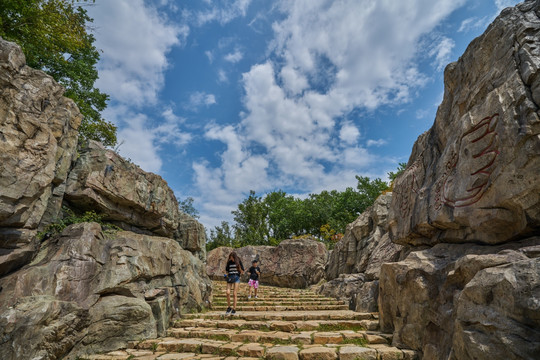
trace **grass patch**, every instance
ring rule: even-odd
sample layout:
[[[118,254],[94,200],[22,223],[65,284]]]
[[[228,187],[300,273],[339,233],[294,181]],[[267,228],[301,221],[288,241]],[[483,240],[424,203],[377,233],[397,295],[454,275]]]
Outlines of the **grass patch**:
[[[360,346],[365,347],[368,343],[366,339],[362,338],[351,338],[347,339],[344,339],[342,343],[340,344],[348,344]]]
[[[291,343],[291,341],[290,340],[286,340],[277,338],[274,339],[270,342],[275,345],[290,345]]]
[[[52,223],[46,226],[42,231],[37,234],[38,239],[42,241],[60,233],[68,226],[74,224],[88,222],[96,222],[102,226],[103,234],[108,237],[111,237],[115,235],[117,231],[123,230],[117,226],[107,222],[103,222],[103,218],[107,215],[103,214],[99,214],[94,211],[87,211],[81,214],[77,214],[69,208],[63,207],[62,210],[63,217],[61,219],[57,219]]]
[[[151,349],[154,354],[156,352],[158,347],[158,343],[157,342],[153,342],[151,345]]]
[[[362,326],[360,325],[352,325],[332,324],[319,324],[319,326],[316,330],[323,332],[328,332],[344,330],[361,331],[367,330]]]
[[[230,341],[230,338],[227,336],[223,334],[217,334],[213,335],[209,335],[211,336],[209,338],[213,340],[224,341]]]

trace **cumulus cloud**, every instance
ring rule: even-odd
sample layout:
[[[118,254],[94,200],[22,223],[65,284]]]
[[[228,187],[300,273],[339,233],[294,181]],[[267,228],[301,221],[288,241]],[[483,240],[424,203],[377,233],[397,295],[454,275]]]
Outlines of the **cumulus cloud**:
[[[96,47],[102,51],[101,58],[98,67],[100,77],[96,83],[97,87],[110,94],[117,101],[139,106],[156,102],[158,93],[162,88],[164,81],[163,73],[169,65],[167,58],[167,54],[173,46],[183,44],[189,33],[189,28],[185,25],[170,24],[167,19],[154,8],[145,4],[143,0],[117,0],[115,1],[98,1],[95,6],[89,8],[90,15],[94,18],[96,37]]]
[[[243,74],[241,83],[244,90],[243,109],[239,127],[209,129],[207,136],[224,143],[227,149],[218,168],[206,163],[193,164],[202,197],[217,199],[216,193],[224,196],[223,203],[237,204],[243,198],[233,196],[236,190],[244,194],[251,189],[266,192],[265,183],[278,188],[293,184],[296,189],[316,192],[325,189],[342,188],[354,182],[354,176],[359,173],[378,177],[385,174],[370,174],[370,166],[376,161],[390,163],[394,160],[379,158],[368,151],[369,147],[384,145],[384,140],[368,140],[366,149],[358,145],[360,134],[356,121],[342,121],[355,109],[373,110],[383,105],[397,105],[410,101],[427,80],[413,62],[419,51],[419,40],[432,30],[454,10],[464,4],[465,0],[413,0],[405,2],[305,0],[279,2],[278,9],[284,16],[272,25],[274,37],[268,49],[269,57]],[[432,55],[440,67],[447,60],[453,45],[451,39],[440,40]],[[242,173],[239,168],[246,172],[246,180],[239,184],[230,183],[230,179]],[[255,168],[258,176],[250,175]],[[210,178],[211,190],[207,187]],[[250,157],[257,161],[249,162]]]
[[[217,104],[214,94],[209,94],[205,92],[201,92],[197,91],[189,95],[189,101],[184,107],[193,111],[195,111],[204,106],[206,107]]]
[[[160,147],[167,144],[182,148],[192,141],[192,134],[183,129],[185,119],[175,114],[172,108],[168,107],[164,109],[160,115],[153,119],[151,119],[145,114],[134,110],[126,105],[118,105],[105,109],[104,116],[108,119],[120,125],[117,135],[118,141],[118,150],[121,155],[129,159],[146,171],[159,173],[162,168],[163,162],[159,154]]]
[[[198,26],[202,26],[210,22],[218,22],[221,24],[225,24],[238,17],[245,16],[248,8],[252,0],[230,0],[225,2],[225,4],[215,4],[211,1],[204,1],[207,5],[207,9],[193,13],[186,14],[187,17],[195,19],[195,24]]]
[[[373,140],[375,139],[369,139],[366,144],[367,147],[379,147],[387,144],[387,141],[383,139]]]
[[[429,55],[435,58],[435,66],[438,71],[442,71],[446,65],[450,62],[451,54],[452,50],[455,46],[455,42],[451,39],[447,37],[442,36],[434,47],[430,50]]]
[[[243,57],[243,53],[238,49],[235,49],[235,51],[231,53],[226,54],[224,57],[225,60],[232,63],[236,63],[240,61]]]

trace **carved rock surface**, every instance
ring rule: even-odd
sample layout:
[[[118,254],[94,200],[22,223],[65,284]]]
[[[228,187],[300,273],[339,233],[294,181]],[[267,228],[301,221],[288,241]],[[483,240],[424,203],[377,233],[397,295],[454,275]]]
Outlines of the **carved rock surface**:
[[[222,280],[228,256],[232,251],[236,252],[242,261],[246,272],[251,265],[252,260],[258,258],[261,271],[261,284],[295,288],[305,288],[310,285],[318,283],[325,275],[325,266],[328,256],[328,252],[324,244],[318,241],[307,239],[289,239],[281,242],[277,247],[267,246],[251,246],[235,249],[224,247],[219,247],[207,253],[207,274],[213,279]],[[246,281],[248,277],[246,273],[241,280]]]
[[[502,243],[514,238],[529,236],[540,230],[540,184],[538,177],[540,166],[540,118],[539,114],[540,96],[540,1],[526,2],[503,11],[481,36],[473,41],[459,60],[447,66],[445,73],[445,92],[432,128],[417,139],[406,169],[396,180],[392,205],[391,237],[396,243],[417,245],[442,243],[480,243],[493,244]]]
[[[540,353],[540,282],[538,264],[540,249],[540,0],[533,0],[504,10],[482,35],[473,41],[460,59],[445,69],[445,93],[432,128],[417,139],[405,172],[396,179],[392,200],[389,225],[391,238],[396,243],[412,246],[411,252],[403,261],[382,265],[379,283],[379,305],[381,330],[394,333],[393,344],[422,351],[424,359],[536,359]]]
[[[66,178],[77,143],[78,134],[77,130],[81,121],[80,112],[72,100],[63,97],[64,89],[48,75],[25,65],[25,58],[19,46],[0,38],[0,241],[0,276],[21,266],[30,260],[36,249],[36,245],[33,239],[35,232],[39,225],[48,222],[55,217],[60,209],[63,192],[62,184]]]
[[[352,223],[348,225],[344,237],[338,242],[330,253],[326,271],[326,277],[329,281],[321,286],[318,291],[325,295],[349,301],[351,309],[358,311],[376,311],[377,307],[378,287],[378,281],[381,265],[386,262],[392,262],[404,257],[405,250],[403,246],[392,243],[388,234],[388,214],[392,196],[391,192],[378,197],[372,206],[367,209]]]
[[[125,231],[105,236],[97,223],[83,223],[70,226],[58,237],[52,238],[43,243],[35,259],[24,268],[0,279],[0,351],[4,359],[32,358],[45,351],[48,355],[47,359],[55,359],[70,353],[74,355],[112,350],[125,345],[126,341],[163,334],[172,317],[180,312],[198,308],[207,301],[211,291],[211,285],[200,260],[188,251],[182,249],[175,240],[133,233]],[[28,344],[28,339],[36,339]]]

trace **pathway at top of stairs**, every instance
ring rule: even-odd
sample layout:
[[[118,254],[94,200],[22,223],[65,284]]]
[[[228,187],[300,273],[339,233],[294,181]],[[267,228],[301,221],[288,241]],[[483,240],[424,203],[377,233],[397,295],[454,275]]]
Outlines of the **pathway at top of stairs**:
[[[211,311],[194,314],[184,314],[167,332],[167,337],[130,342],[127,349],[122,349],[104,354],[92,355],[84,358],[91,360],[126,360],[130,359],[159,360],[191,359],[220,360],[238,360],[261,359],[286,360],[406,360],[420,359],[415,351],[391,347],[392,335],[379,332],[378,313],[362,313],[351,311],[344,302],[317,294],[309,290],[283,288],[268,286],[260,286],[258,298],[247,299],[249,287],[244,283],[240,284],[237,307],[235,316],[225,315],[227,304],[225,291],[226,282],[213,282],[213,302]]]

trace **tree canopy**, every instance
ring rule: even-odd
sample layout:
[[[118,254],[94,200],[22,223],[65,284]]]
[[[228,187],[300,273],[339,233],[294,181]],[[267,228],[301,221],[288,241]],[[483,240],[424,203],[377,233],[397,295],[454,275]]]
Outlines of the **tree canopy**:
[[[81,138],[98,140],[109,146],[114,146],[116,142],[116,126],[102,118],[100,112],[106,108],[108,96],[95,87],[95,81],[99,78],[96,66],[99,59],[99,53],[94,44],[95,40],[88,27],[93,21],[78,1],[60,0],[1,0],[0,5],[0,36],[7,40],[16,42],[20,45],[25,54],[28,65],[34,68],[43,70],[49,74],[66,89],[65,96],[73,99],[78,106],[83,116],[79,132]]]
[[[234,221],[233,226],[225,221],[211,230],[207,246],[208,250],[221,246],[238,247],[249,245],[277,245],[282,240],[295,237],[310,235],[326,243],[329,248],[343,236],[347,225],[355,220],[365,209],[371,205],[381,193],[389,189],[389,184],[379,178],[371,180],[367,177],[356,176],[358,183],[355,190],[351,186],[343,191],[332,190],[310,195],[304,199],[297,198],[280,190],[268,193],[264,196],[257,196],[255,192],[251,191],[248,197],[232,212]]]

